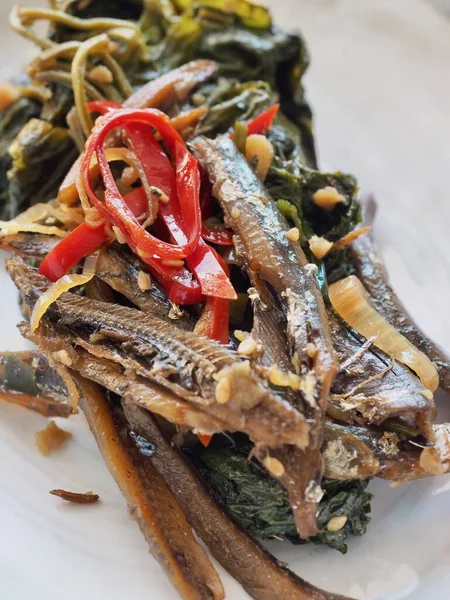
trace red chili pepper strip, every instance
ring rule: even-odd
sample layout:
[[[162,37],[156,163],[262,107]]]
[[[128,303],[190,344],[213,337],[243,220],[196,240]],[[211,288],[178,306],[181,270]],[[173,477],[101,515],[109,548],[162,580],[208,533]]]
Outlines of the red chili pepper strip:
[[[52,281],[56,281],[64,275],[80,261],[94,252],[102,246],[109,238],[104,224],[94,228],[89,226],[87,223],[83,223],[72,231],[56,245],[46,257],[39,267],[39,272]],[[142,188],[138,188],[127,194],[124,200],[135,214],[141,214],[146,211],[148,205],[146,195]]]
[[[225,345],[229,343],[229,316],[230,304],[229,300],[218,298],[207,298],[201,317],[204,331],[204,335],[216,340]],[[198,440],[207,448],[213,437],[212,435],[204,434],[197,434]],[[229,276],[229,269],[222,257],[216,253],[214,249],[211,248],[217,259],[228,276]]]
[[[56,281],[64,275],[84,258],[97,250],[110,239],[104,224],[98,227],[93,228],[84,223],[76,228],[58,243],[46,257],[39,268],[40,273],[52,281]],[[199,285],[185,268],[177,269],[165,268],[161,265],[158,270],[158,278],[168,294],[170,300],[178,304],[195,304],[202,301],[202,293]],[[147,210],[148,204],[147,197],[143,188],[138,188],[125,196],[124,200],[135,215],[141,215]]]
[[[201,218],[199,202],[199,176],[197,163],[185,146],[181,137],[167,120],[166,115],[156,110],[151,109],[143,110],[120,109],[108,112],[96,126],[88,142],[82,162],[83,182],[87,193],[92,202],[105,217],[121,229],[131,247],[145,260],[144,257],[177,260],[189,255],[195,248],[200,238],[201,226]],[[118,127],[128,127],[136,123],[140,123],[151,126],[158,130],[175,161],[177,186],[179,193],[181,212],[190,237],[184,246],[168,244],[154,237],[143,228],[125,204],[114,179],[104,151],[103,144],[108,133]],[[93,191],[89,179],[89,165],[95,151],[106,189],[104,204]]]
[[[209,445],[211,441],[213,436],[211,435],[206,434],[202,434],[198,433],[197,436],[198,438],[205,448]]]
[[[259,134],[264,135],[268,133],[272,126],[274,120],[280,108],[280,104],[276,104],[247,123],[247,135]]]
[[[229,317],[230,301],[222,298],[207,298],[201,317],[203,334],[224,344],[228,344],[229,340]],[[210,250],[221,265],[227,276],[229,276],[229,271],[228,267],[220,255],[212,248]]]
[[[39,267],[39,273],[43,275],[48,279],[54,282],[63,276],[83,258],[90,255],[103,245],[109,239],[103,224],[95,228],[90,227],[86,223],[82,223],[58,243],[46,257]]]
[[[187,260],[188,265],[193,272],[199,283],[204,295],[213,297],[215,299],[223,299],[227,301],[238,298],[236,293],[228,277],[215,256],[212,249],[201,239],[193,254]]]
[[[204,240],[217,245],[226,246],[233,246],[233,232],[226,228],[221,226],[211,226],[207,224],[203,223],[201,236]]]
[[[150,130],[137,125],[127,127],[127,134],[135,152],[139,156],[149,183],[162,191],[170,200],[166,203],[160,202],[159,213],[174,240],[182,247],[187,244],[186,225],[180,210],[178,199],[185,193],[184,186],[190,187],[191,182],[178,178],[168,158]],[[228,277],[210,248],[200,239],[194,252],[186,258],[186,262],[194,274],[200,285],[203,295],[231,299],[236,299],[236,293],[230,282]],[[177,144],[175,151],[175,163],[180,164],[187,161],[195,160],[190,154],[186,155],[181,146]],[[185,173],[193,173],[196,180],[193,185],[198,186],[197,178],[198,170],[186,169]]]
[[[88,103],[88,108],[90,112],[97,113],[103,115],[110,110],[115,110],[121,108],[121,105],[113,101],[105,100],[96,101],[92,101]]]
[[[229,325],[230,305],[230,301],[222,298],[213,298],[211,301],[213,305],[212,326],[210,337],[225,345],[229,343]],[[229,270],[228,266],[220,255],[212,248],[210,249],[229,278]]]

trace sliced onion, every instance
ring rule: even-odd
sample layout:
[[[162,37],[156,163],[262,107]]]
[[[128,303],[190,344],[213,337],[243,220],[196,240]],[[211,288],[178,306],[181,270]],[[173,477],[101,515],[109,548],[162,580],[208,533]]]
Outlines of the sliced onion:
[[[329,295],[332,306],[345,321],[362,335],[367,338],[375,337],[374,345],[396,360],[406,365],[418,375],[425,387],[433,391],[438,387],[439,378],[436,367],[423,352],[419,350],[400,333],[383,317],[379,314],[370,302],[370,298],[363,285],[356,276],[352,275],[329,286]]]
[[[26,210],[10,221],[13,223],[36,223],[39,221],[43,220],[49,216],[49,208],[47,204],[43,203],[37,203]]]
[[[53,284],[50,287],[35,303],[30,319],[31,332],[33,332],[38,328],[40,321],[52,303],[53,303],[64,293],[75,287],[87,284],[95,275],[98,255],[92,255],[86,259],[84,269],[82,274],[71,274],[65,275]]]
[[[36,223],[21,223],[13,220],[11,221],[0,221],[0,230],[3,235],[13,235],[20,232],[33,233],[48,235],[53,235],[61,238],[66,236],[69,232],[58,228],[60,227],[43,225]]]
[[[80,170],[81,160],[77,159],[64,180],[58,192],[58,200],[63,204],[70,205],[79,200],[79,192],[77,188],[77,182]],[[105,150],[107,161],[112,162],[122,161],[126,163],[131,167],[136,178],[138,177],[137,167],[138,160],[133,152],[127,148],[117,147],[112,147]],[[92,180],[99,175],[99,169],[96,156],[94,155],[91,162],[89,172],[89,176]]]
[[[78,225],[84,221],[84,216],[80,209],[72,208],[60,204],[55,201],[45,203],[40,203],[33,205],[13,219],[6,222],[0,220],[0,228],[4,234],[14,234],[20,232],[40,233],[50,235],[55,235],[59,237],[64,237],[68,233],[57,226],[50,226],[40,223],[50,217],[53,217],[65,225]]]

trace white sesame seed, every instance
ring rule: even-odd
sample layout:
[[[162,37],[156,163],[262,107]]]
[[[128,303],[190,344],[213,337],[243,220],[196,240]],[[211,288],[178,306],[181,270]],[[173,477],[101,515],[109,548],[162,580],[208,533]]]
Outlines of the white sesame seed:
[[[314,203],[321,208],[330,212],[337,204],[345,202],[345,197],[339,193],[337,189],[331,186],[326,187],[318,190],[314,193],[313,198]]]
[[[427,389],[420,391],[420,393],[426,400],[431,401],[433,400],[434,396],[433,392],[431,390]]]
[[[126,244],[126,239],[124,235],[120,229],[116,226],[112,226],[112,229],[117,240],[120,244]]]
[[[285,233],[285,237],[290,241],[292,242],[296,242],[298,241],[300,236],[300,232],[298,228],[294,227]]]
[[[180,267],[184,266],[184,261],[182,260],[178,260],[174,259],[176,260],[162,260],[162,264],[166,266],[173,267]]]
[[[138,286],[141,292],[145,292],[151,289],[152,285],[151,279],[149,274],[144,272],[145,271],[139,271],[138,277],[137,280]]]
[[[229,378],[225,377],[220,380],[217,385],[215,394],[217,402],[220,404],[226,404],[231,398],[231,383]]]
[[[348,516],[342,515],[344,516],[337,516],[333,517],[328,521],[327,526],[327,530],[332,533],[340,531],[345,525],[346,524],[348,520]]]
[[[273,457],[267,456],[263,461],[263,463],[266,468],[272,475],[276,477],[280,477],[284,475],[285,471],[284,465],[277,459]]]
[[[257,344],[255,340],[250,336],[249,336],[241,342],[238,348],[238,354],[246,356],[249,356],[255,352],[257,348]]]

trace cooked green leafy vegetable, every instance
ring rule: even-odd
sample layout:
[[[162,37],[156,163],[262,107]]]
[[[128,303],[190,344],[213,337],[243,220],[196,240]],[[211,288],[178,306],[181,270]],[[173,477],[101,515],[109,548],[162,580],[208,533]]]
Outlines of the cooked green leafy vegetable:
[[[210,106],[209,112],[201,124],[198,133],[209,136],[225,132],[234,126],[237,121],[247,121],[268,108],[275,103],[275,95],[267,83],[260,81],[240,83],[240,81],[221,78],[217,82],[203,86],[194,96],[194,99],[198,98]]]
[[[297,210],[304,232],[307,237],[313,234],[326,237],[329,241],[336,241],[351,231],[361,221],[360,206],[357,196],[358,188],[353,176],[338,172],[334,173],[324,173],[309,168],[297,161],[282,159],[278,153],[273,163],[265,183],[273,198],[290,202]],[[331,211],[327,212],[316,205],[313,200],[314,192],[329,186],[336,188],[345,198],[345,203],[339,203]],[[285,216],[288,210],[284,208]]]
[[[11,144],[24,125],[31,119],[39,115],[41,108],[38,102],[25,98],[21,98],[10,106],[1,114],[0,125],[0,219],[5,220],[9,219],[16,215],[18,211],[18,207],[11,204],[8,197],[9,187],[10,183],[8,179],[7,174],[12,165],[12,159],[8,151]]]
[[[206,482],[229,513],[240,525],[254,535],[262,538],[281,537],[286,538],[295,544],[304,543],[298,536],[291,507],[285,489],[253,461],[247,459],[252,446],[235,435],[236,446],[232,446],[216,436],[208,448],[196,451],[194,459],[196,465]],[[319,507],[318,525],[321,532],[309,541],[319,544],[324,544],[336,549],[343,553],[347,551],[346,540],[349,534],[364,535],[369,519],[371,494],[366,491],[368,481],[344,481],[324,480],[323,485],[324,495]],[[346,523],[339,531],[331,532],[327,530],[327,525],[334,516],[348,516]]]
[[[12,167],[8,174],[10,183],[8,193],[9,210],[16,213],[35,203],[47,201],[55,196],[61,183],[77,156],[77,151],[67,129],[56,127],[45,121],[38,119],[30,119],[22,129],[8,150],[13,160]]]
[[[264,81],[268,90],[273,90],[278,96],[282,111],[297,127],[297,133],[301,135],[302,144],[306,165],[315,166],[316,162],[310,108],[305,99],[301,79],[309,64],[309,57],[304,41],[298,33],[286,33],[273,26],[269,13],[265,8],[253,5],[246,0],[231,3],[226,0],[175,1],[161,0],[153,2],[151,14],[147,14],[148,67],[141,72],[141,76],[145,81],[195,58],[205,58],[214,60],[219,64],[221,77],[242,82],[255,82]],[[155,17],[155,6],[158,11]],[[238,119],[244,116],[236,115]]]

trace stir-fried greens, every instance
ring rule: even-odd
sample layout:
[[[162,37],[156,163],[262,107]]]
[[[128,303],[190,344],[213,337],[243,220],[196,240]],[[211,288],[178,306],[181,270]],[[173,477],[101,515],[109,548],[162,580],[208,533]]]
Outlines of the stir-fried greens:
[[[311,586],[274,560],[254,538],[284,538],[296,544],[314,542],[347,552],[347,536],[365,534],[370,512],[369,480],[376,476],[399,482],[450,471],[450,427],[436,424],[433,394],[438,385],[449,391],[449,360],[411,321],[394,295],[362,214],[356,181],[350,174],[320,172],[316,162],[310,110],[301,80],[310,60],[301,36],[276,29],[267,10],[246,0],[163,0],[116,2],[82,0],[47,9],[14,8],[10,21],[15,30],[41,49],[1,104],[9,104],[0,116],[0,247],[12,253],[6,268],[20,292],[26,319],[19,331],[40,350],[0,356],[0,397],[52,417],[84,412],[104,458],[152,549],[183,599],[223,599],[221,580],[191,529],[254,599],[340,599]],[[41,19],[49,23],[48,36],[39,36],[32,26]]]

